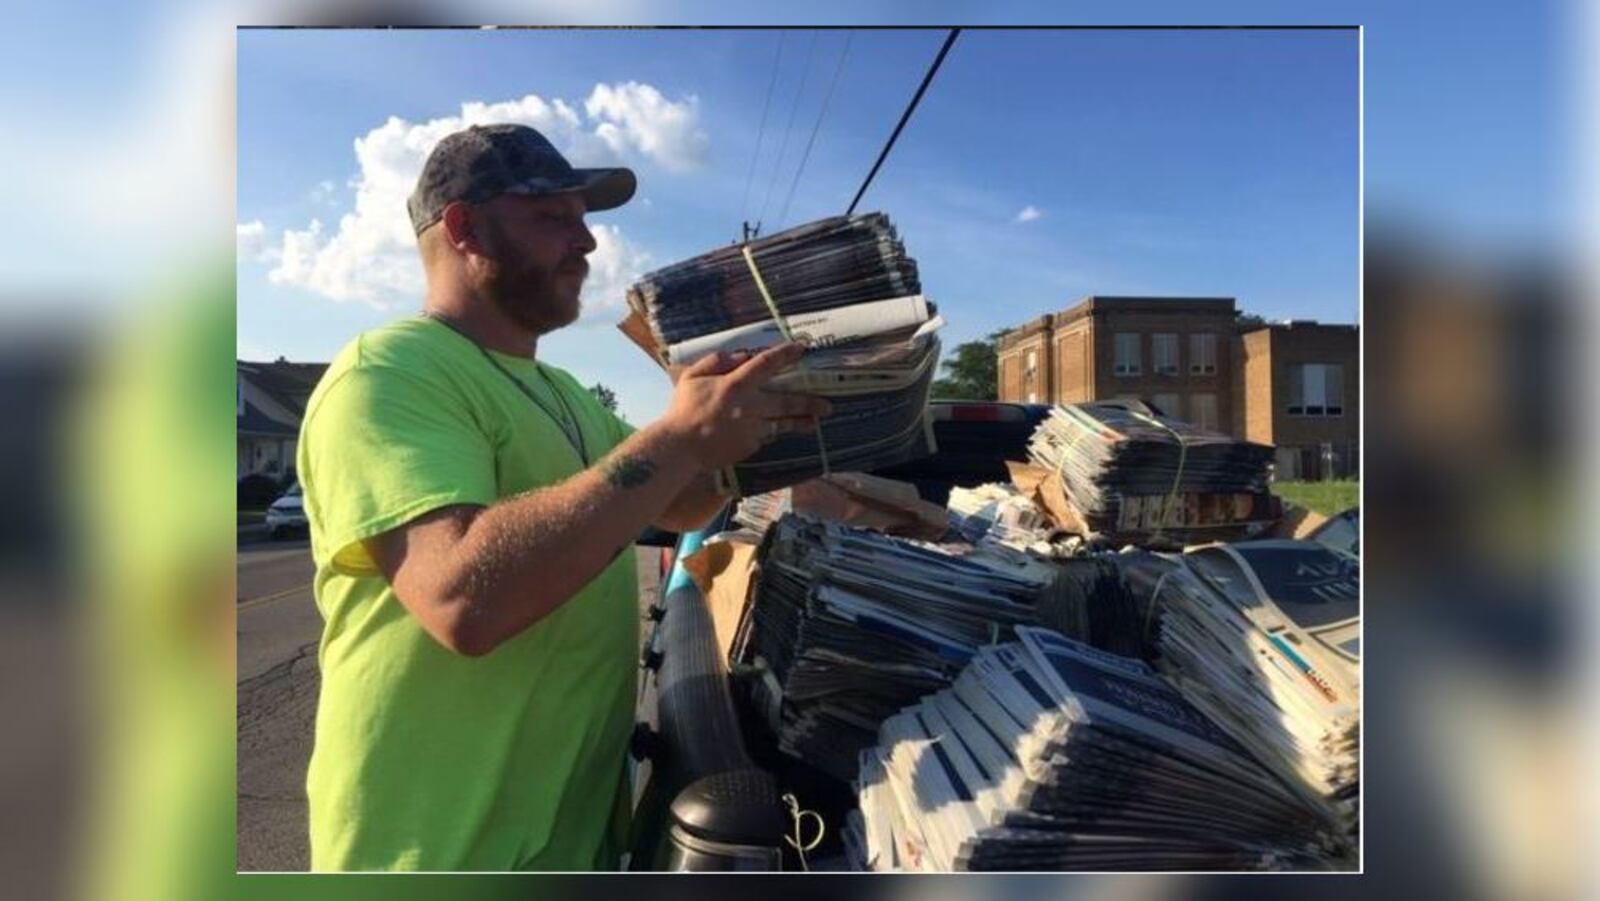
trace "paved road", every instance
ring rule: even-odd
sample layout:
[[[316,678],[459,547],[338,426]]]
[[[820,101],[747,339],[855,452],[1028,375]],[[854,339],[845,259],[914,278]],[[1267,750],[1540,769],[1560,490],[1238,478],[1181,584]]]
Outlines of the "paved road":
[[[309,864],[304,777],[311,750],[319,679],[316,653],[321,624],[311,589],[313,569],[306,541],[240,545],[238,559],[237,651],[238,655],[237,717],[238,867],[241,871],[299,871]],[[654,598],[656,550],[639,550],[641,599]]]
[[[306,541],[246,545],[239,548],[237,626],[238,693],[237,698],[238,869],[242,870],[305,870],[309,863],[304,775],[311,748],[317,689],[316,646],[322,625],[311,591],[313,567]]]

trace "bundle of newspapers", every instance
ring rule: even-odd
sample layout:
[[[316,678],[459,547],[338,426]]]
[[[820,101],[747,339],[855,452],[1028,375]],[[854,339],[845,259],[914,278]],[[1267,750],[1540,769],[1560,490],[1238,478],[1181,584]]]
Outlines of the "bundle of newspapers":
[[[1081,522],[1072,524],[1115,542],[1138,542],[1160,533],[1176,543],[1197,540],[1244,538],[1249,526],[1270,523],[1281,509],[1266,487],[1274,451],[1270,446],[1241,441],[1160,415],[1141,404],[1109,401],[1055,407],[1034,433],[1028,451],[1033,463],[1055,475],[1065,501]]]
[[[1130,589],[1160,611],[1157,647],[1163,672],[1193,704],[1304,797],[1353,845],[1357,838],[1359,807],[1360,648],[1359,565],[1357,558],[1312,540],[1266,540],[1196,547],[1181,555],[1119,554]]]
[[[1032,622],[1041,596],[1052,590],[1054,573],[1048,565],[1011,552],[926,543],[790,514],[771,526],[759,554],[760,576],[737,636],[731,659],[760,674],[751,687],[781,750],[847,782],[855,776],[858,750],[872,743],[881,720],[917,698],[949,683],[979,646],[1008,636],[1015,625]]]
[[[1019,641],[983,647],[953,684],[886,720],[877,744],[859,754],[858,809],[846,822],[845,846],[857,868],[886,871],[1019,870],[1187,870],[1328,869],[1327,841],[1313,812],[1141,661],[1113,655],[1043,629],[1021,627]]]
[[[798,366],[771,382],[771,389],[816,394],[829,398],[833,412],[809,430],[784,434],[749,459],[721,474],[720,488],[739,497],[778,488],[830,471],[867,471],[929,455],[935,448],[926,402],[941,350],[936,333],[943,321],[922,293],[917,269],[888,218],[880,212],[828,218],[743,244],[718,249],[645,275],[627,290],[628,305],[644,320],[662,364],[682,367],[714,352],[754,351],[792,338],[811,348]]]

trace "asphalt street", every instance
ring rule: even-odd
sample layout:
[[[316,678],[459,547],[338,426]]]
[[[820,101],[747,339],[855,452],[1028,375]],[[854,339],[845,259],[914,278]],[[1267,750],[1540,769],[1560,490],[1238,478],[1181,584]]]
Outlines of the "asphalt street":
[[[313,566],[307,541],[241,544],[238,549],[237,596],[237,846],[239,871],[304,871],[309,865],[304,777],[311,752],[319,681],[317,646],[322,624],[312,593]],[[657,550],[639,548],[641,608],[655,595]]]
[[[238,869],[243,870],[305,870],[309,865],[304,777],[311,750],[317,688],[316,647],[322,625],[312,594],[313,567],[307,541],[240,545],[237,566],[237,713]]]

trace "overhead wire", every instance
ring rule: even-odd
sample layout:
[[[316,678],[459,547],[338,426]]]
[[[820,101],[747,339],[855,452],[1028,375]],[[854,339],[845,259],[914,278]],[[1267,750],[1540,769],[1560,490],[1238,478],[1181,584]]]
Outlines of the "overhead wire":
[[[757,141],[752,155],[740,211],[741,219],[748,219],[749,195],[763,144],[765,127],[787,37],[787,31],[779,31],[780,36],[764,101]]]
[[[832,79],[822,101],[816,121],[806,143],[805,148],[777,219],[780,226],[787,222],[787,215],[797,187],[805,168],[815,140],[826,115],[831,97],[837,85],[848,55],[853,34],[847,31],[845,40],[838,59]]]
[[[960,32],[961,28],[952,28],[941,48],[879,155],[846,211],[846,215],[852,214],[873,180],[917,106]]]
[[[813,31],[802,68],[801,79],[793,101],[778,159],[774,166],[760,212],[757,217],[757,228],[763,222],[770,202],[772,192],[778,178],[786,152],[792,128],[808,78],[811,61],[817,41],[817,33]]]

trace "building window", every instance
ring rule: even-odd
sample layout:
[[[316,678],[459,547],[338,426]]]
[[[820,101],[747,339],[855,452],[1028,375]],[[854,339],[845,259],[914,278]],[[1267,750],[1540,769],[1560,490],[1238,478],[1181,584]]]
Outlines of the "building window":
[[[1135,333],[1116,333],[1114,337],[1114,374],[1121,376],[1138,375],[1141,371],[1140,348],[1140,336]]]
[[[1190,401],[1191,411],[1189,421],[1200,428],[1212,431],[1219,431],[1217,397],[1214,393],[1198,393],[1191,396]]]
[[[1158,374],[1175,375],[1179,372],[1178,349],[1178,336],[1174,334],[1154,334],[1152,338],[1153,371]]]
[[[1183,419],[1179,395],[1174,393],[1162,393],[1153,395],[1151,402],[1163,416],[1178,419]]]
[[[1289,366],[1289,395],[1287,414],[1297,416],[1342,416],[1343,378],[1343,366],[1338,364],[1295,364]]]
[[[1190,365],[1189,370],[1191,374],[1214,374],[1216,370],[1216,335],[1207,333],[1191,335]]]

